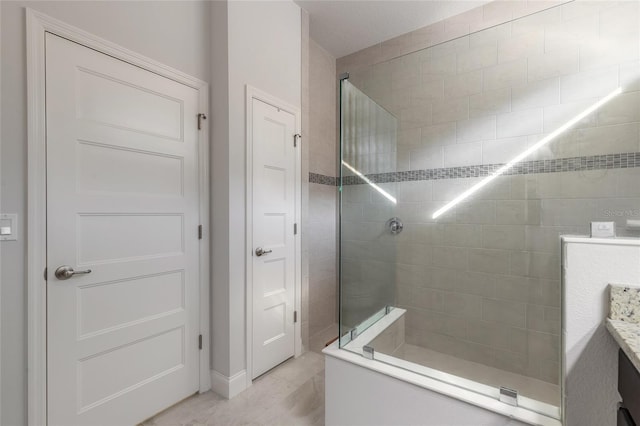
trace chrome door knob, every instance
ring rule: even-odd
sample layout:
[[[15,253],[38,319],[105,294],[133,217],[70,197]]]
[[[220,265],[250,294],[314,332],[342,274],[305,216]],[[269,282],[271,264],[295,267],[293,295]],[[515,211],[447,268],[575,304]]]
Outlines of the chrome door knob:
[[[257,247],[255,251],[256,256],[260,257],[261,256],[265,255],[272,252],[272,250],[271,249],[267,250],[265,250],[261,247]]]
[[[75,271],[72,267],[65,265],[66,266],[61,266],[56,269],[55,273],[55,277],[61,280],[67,280],[75,275],[88,274],[92,272],[91,269],[89,269],[82,271]]]

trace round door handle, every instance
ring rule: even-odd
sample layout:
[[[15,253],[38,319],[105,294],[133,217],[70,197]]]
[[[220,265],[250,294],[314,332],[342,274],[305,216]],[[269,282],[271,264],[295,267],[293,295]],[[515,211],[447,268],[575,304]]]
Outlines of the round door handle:
[[[261,247],[257,247],[259,248],[256,248],[255,253],[258,257],[265,255],[272,252],[272,250],[271,249],[267,250],[265,250]]]
[[[61,266],[56,269],[55,273],[55,277],[61,280],[67,280],[75,275],[88,274],[93,270],[89,269],[82,271],[75,271],[72,267],[65,265],[66,266]]]

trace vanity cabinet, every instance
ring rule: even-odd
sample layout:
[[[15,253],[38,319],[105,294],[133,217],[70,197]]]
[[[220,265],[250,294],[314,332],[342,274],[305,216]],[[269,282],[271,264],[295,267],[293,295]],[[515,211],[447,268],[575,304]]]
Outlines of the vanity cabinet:
[[[640,422],[640,374],[623,351],[619,349],[618,390],[622,398],[622,405],[618,413],[618,426],[634,426]]]

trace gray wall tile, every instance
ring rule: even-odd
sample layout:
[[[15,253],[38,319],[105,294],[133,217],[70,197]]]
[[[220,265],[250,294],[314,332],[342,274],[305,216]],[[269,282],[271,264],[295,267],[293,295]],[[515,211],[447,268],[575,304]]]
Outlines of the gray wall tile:
[[[359,131],[345,150],[373,181],[395,194],[399,204],[390,205],[362,181],[352,177],[344,181],[344,218],[351,221],[347,257],[373,262],[389,260],[396,277],[386,274],[383,264],[369,263],[368,277],[380,276],[396,284],[392,292],[397,304],[407,307],[406,342],[554,383],[559,383],[560,288],[559,235],[586,232],[591,220],[614,220],[623,234],[627,218],[640,218],[640,63],[637,20],[638,2],[598,2],[576,1],[531,14],[542,2],[491,2],[478,12],[403,36],[338,61],[339,72],[348,65],[354,83],[399,120],[395,151],[389,152],[382,137],[371,143],[371,131]],[[625,92],[563,133],[477,193],[436,220],[430,218],[434,211],[576,116],[619,85]],[[368,300],[364,290],[384,291],[389,282],[364,283],[363,261],[344,270],[354,281],[354,304],[365,312]],[[379,231],[391,214],[402,217],[406,231],[392,238]],[[372,156],[372,150],[385,150],[381,157]],[[453,33],[461,37],[447,41]],[[409,53],[399,59],[381,61]],[[475,29],[490,28],[468,35]]]

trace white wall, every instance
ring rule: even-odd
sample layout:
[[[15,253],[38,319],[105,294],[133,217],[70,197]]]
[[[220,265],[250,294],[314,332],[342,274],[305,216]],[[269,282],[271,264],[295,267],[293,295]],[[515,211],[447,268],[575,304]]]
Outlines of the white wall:
[[[472,426],[523,426],[527,424],[508,417],[464,402],[373,370],[327,355],[325,361],[325,418],[326,424],[331,426],[348,425],[376,426],[395,425]]]
[[[18,213],[20,242],[2,242],[1,273],[1,365],[2,425],[26,425],[26,273],[25,269],[26,175],[26,74],[25,7],[29,7],[71,24],[206,81],[210,81],[210,2],[196,1],[76,2],[49,1],[43,2],[21,2],[1,1],[1,95],[2,124],[0,144],[1,196],[0,204],[4,212]]]
[[[212,153],[212,188],[214,281],[212,319],[212,364],[215,370],[228,378],[245,370],[245,280],[244,273],[245,119],[244,100],[246,83],[252,85],[297,106],[301,104],[301,13],[298,6],[289,1],[269,2],[212,2],[205,1],[87,2],[19,2],[1,1],[2,123],[0,162],[2,189],[0,203],[4,212],[19,213],[19,235],[26,235],[24,227],[26,211],[26,83],[25,6],[35,9],[211,83],[213,98],[211,116],[213,146]],[[22,238],[19,242],[3,243],[1,263],[1,334],[2,416],[0,423],[4,425],[26,424],[26,300],[25,242]]]
[[[309,254],[310,240],[307,226],[309,222],[309,144],[303,142],[301,146],[301,173],[302,181],[301,236],[302,283],[301,300],[301,332],[303,352],[309,349],[309,283]],[[310,80],[309,72],[310,64],[310,40],[309,36],[310,24],[309,12],[301,8],[301,105],[302,113],[301,134],[305,135],[309,134]]]
[[[618,358],[618,346],[605,327],[604,322],[609,313],[609,283],[638,285],[640,281],[640,241],[627,239],[609,240],[567,237],[563,242],[563,258],[564,290],[563,299],[564,333],[565,426],[612,426],[616,424],[617,404],[621,399],[617,390]]]
[[[243,359],[245,342],[245,294],[244,290],[245,276],[245,140],[245,85],[248,84],[273,95],[293,105],[301,107],[301,61],[300,28],[301,16],[299,7],[290,1],[275,2],[229,2],[229,109],[230,113],[229,132],[229,179],[230,183],[229,200],[231,238],[229,243],[230,263],[230,286],[231,323],[230,340],[231,356],[230,369],[232,375],[245,368]]]
[[[2,383],[2,376],[1,372],[2,360],[2,350],[1,327],[2,322],[1,320],[2,304],[1,289],[3,288],[2,281],[2,248],[0,244],[0,383]],[[2,47],[0,42],[0,97],[1,99],[2,87]],[[2,171],[1,160],[0,163],[0,212],[2,212],[2,188],[1,181]],[[1,141],[2,129],[2,104],[0,101],[0,139]],[[2,388],[0,385],[0,423],[2,420]],[[0,6],[0,36],[2,32],[2,9]]]
[[[229,99],[228,80],[229,76],[228,59],[228,22],[226,1],[212,2],[211,30],[212,34],[212,67],[211,132],[212,143],[211,147],[212,201],[211,209],[212,219],[211,227],[212,231],[212,301],[211,320],[212,340],[211,351],[212,365],[221,374],[228,377],[229,353],[222,344],[229,341],[229,254],[227,245],[229,240],[229,211],[228,204],[229,190],[228,175],[230,167],[229,162]]]
[[[217,132],[214,125],[214,156],[221,155],[216,161],[227,161],[227,165],[217,170],[214,163],[213,173],[214,185],[214,199],[213,210],[214,218],[213,253],[222,257],[214,259],[213,288],[214,310],[212,327],[214,336],[212,354],[214,371],[228,379],[233,377],[238,378],[246,369],[245,299],[246,295],[245,268],[245,142],[245,84],[253,86],[300,108],[301,103],[301,9],[291,1],[231,1],[226,4],[228,42],[226,56],[222,47],[215,52],[214,62],[228,62],[228,136]],[[216,312],[217,298],[228,302],[222,313]],[[214,108],[224,108],[224,100],[213,98]],[[224,5],[213,6],[225,10]]]

